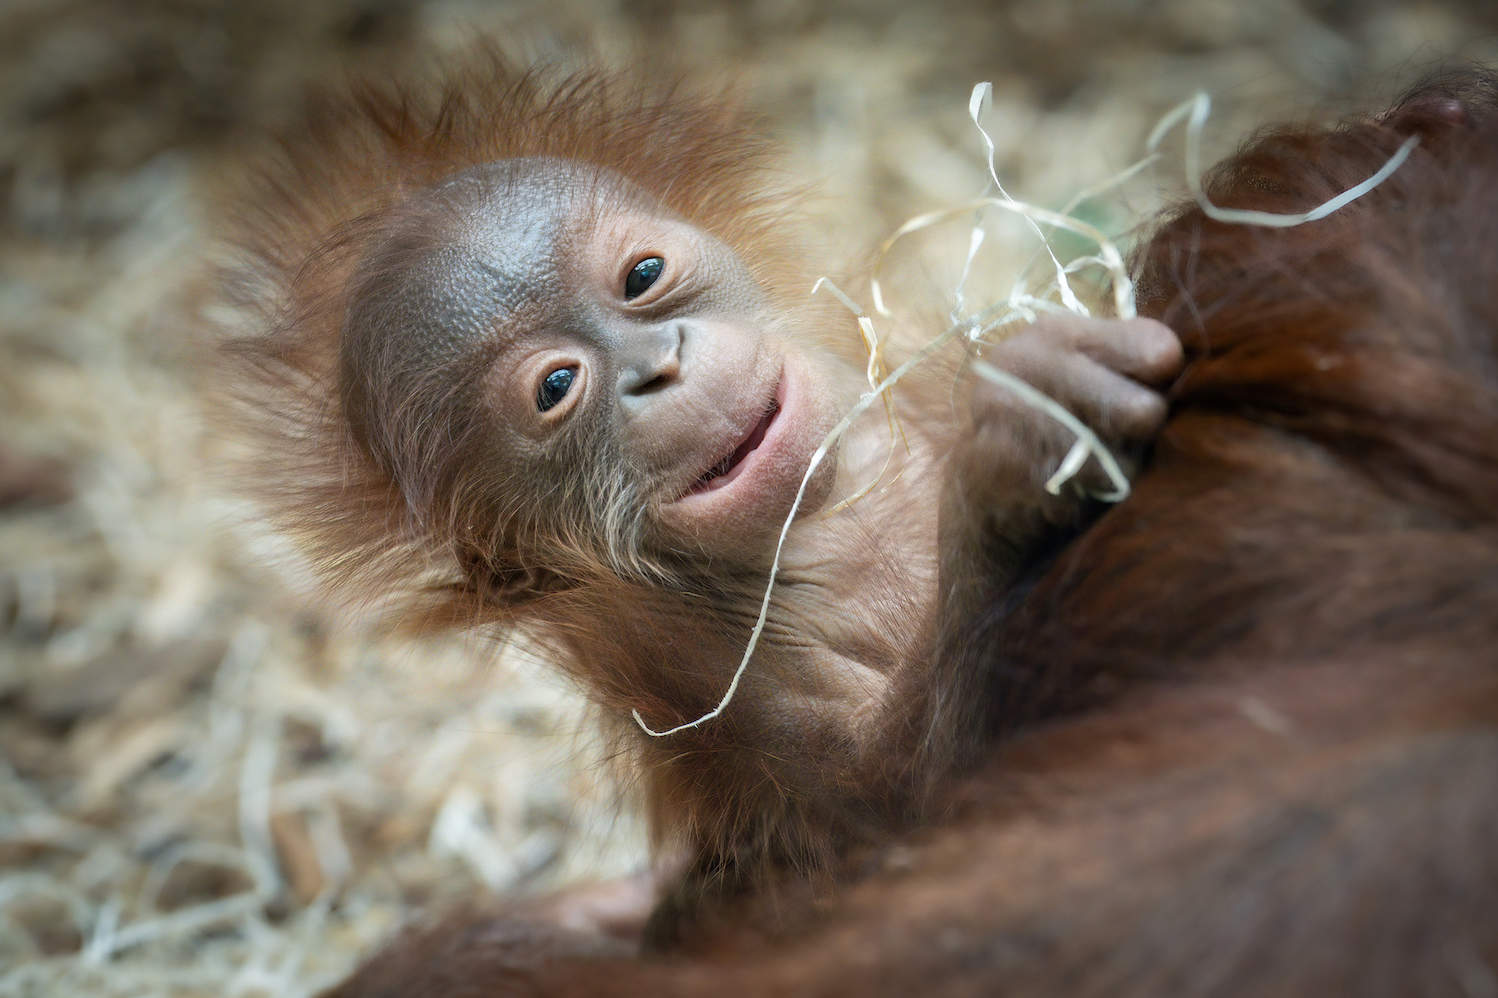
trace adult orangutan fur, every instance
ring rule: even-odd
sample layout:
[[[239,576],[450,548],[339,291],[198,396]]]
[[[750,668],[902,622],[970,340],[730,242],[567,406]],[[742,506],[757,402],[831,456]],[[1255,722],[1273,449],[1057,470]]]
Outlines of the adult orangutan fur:
[[[1267,132],[1209,174],[1205,190],[1219,206],[1299,213],[1369,176],[1413,133],[1421,143],[1388,182],[1322,221],[1279,231],[1218,223],[1192,205],[1172,213],[1140,255],[1142,301],[1183,333],[1189,364],[1173,390],[1171,418],[1133,495],[1060,553],[1022,598],[997,601],[951,641],[928,681],[945,687],[983,676],[975,706],[991,736],[981,767],[949,794],[947,818],[853,857],[831,896],[790,876],[699,922],[683,953],[640,957],[516,910],[465,915],[393,946],[333,993],[339,997],[643,994],[1487,995],[1498,989],[1498,276],[1498,76],[1473,70],[1436,79],[1380,117]]]

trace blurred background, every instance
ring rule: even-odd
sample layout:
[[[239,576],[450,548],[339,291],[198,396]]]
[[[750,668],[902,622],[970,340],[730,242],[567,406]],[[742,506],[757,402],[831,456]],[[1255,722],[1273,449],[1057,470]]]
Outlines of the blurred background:
[[[1051,207],[1132,163],[1158,116],[1199,89],[1217,101],[1204,139],[1210,162],[1261,122],[1374,108],[1434,66],[1457,58],[1498,62],[1498,4],[1359,0],[1029,0],[914,4],[902,1],[675,3],[664,0],[0,0],[0,995],[302,996],[329,982],[415,911],[481,890],[528,891],[636,870],[645,855],[642,832],[587,732],[584,707],[548,673],[474,636],[416,643],[383,637],[324,608],[295,558],[236,497],[221,468],[225,442],[205,424],[207,321],[215,305],[204,265],[214,252],[216,199],[308,92],[358,70],[398,74],[491,36],[539,60],[582,51],[649,73],[664,65],[737,81],[768,114],[796,173],[816,183],[836,254],[855,261],[907,217],[984,193],[983,147],[966,114],[972,84],[992,79],[997,166],[1011,193]],[[1182,184],[1178,154],[1153,172],[1149,187],[1096,209],[1099,223],[1126,233]]]

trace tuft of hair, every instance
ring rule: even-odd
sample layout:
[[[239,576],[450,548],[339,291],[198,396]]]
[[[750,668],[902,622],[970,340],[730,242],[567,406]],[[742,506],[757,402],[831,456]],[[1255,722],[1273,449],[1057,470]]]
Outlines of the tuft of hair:
[[[641,506],[614,477],[603,475],[568,484],[564,507],[589,512],[548,536],[548,566],[539,570],[523,555],[533,538],[517,535],[512,510],[482,504],[521,491],[456,473],[475,444],[476,426],[415,425],[397,428],[424,460],[423,468],[405,468],[382,452],[340,391],[340,343],[366,255],[417,194],[474,165],[521,157],[562,157],[631,178],[670,210],[723,240],[745,260],[777,305],[810,286],[785,246],[787,204],[797,195],[772,170],[772,149],[758,120],[725,91],[696,92],[670,79],[652,86],[608,72],[520,68],[491,48],[414,85],[360,82],[339,93],[309,98],[301,125],[279,143],[236,199],[223,285],[235,318],[224,353],[232,421],[257,440],[242,476],[280,527],[299,541],[330,590],[348,603],[376,608],[407,629],[519,620],[533,596],[598,577],[661,572],[640,554]],[[428,393],[462,391],[460,384],[423,386]],[[607,468],[609,463],[588,459],[576,467]]]

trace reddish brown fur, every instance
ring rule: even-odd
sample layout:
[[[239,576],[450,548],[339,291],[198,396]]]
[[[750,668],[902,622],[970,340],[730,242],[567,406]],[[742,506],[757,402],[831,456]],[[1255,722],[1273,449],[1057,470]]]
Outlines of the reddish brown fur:
[[[1498,386],[1498,81],[1468,73],[1430,85],[1384,118],[1323,130],[1270,132],[1213,172],[1207,189],[1219,204],[1298,212],[1366,177],[1412,132],[1423,144],[1386,185],[1324,221],[1280,232],[1216,224],[1189,207],[1167,222],[1143,254],[1143,303],[1184,335],[1191,360],[1173,395],[1173,417],[1135,494],[1062,553],[1017,606],[997,605],[938,664],[930,685],[979,708],[995,740],[981,769],[953,794],[949,819],[851,861],[835,897],[817,899],[792,879],[701,925],[691,956],[626,960],[598,952],[597,942],[503,915],[465,918],[391,949],[335,993],[342,998],[515,994],[1492,994],[1498,987]]]

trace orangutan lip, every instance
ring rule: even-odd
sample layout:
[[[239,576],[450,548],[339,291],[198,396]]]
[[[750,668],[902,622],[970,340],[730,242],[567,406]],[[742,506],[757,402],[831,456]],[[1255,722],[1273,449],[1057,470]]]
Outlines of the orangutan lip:
[[[780,402],[777,398],[770,401],[768,410],[733,451],[712,467],[693,485],[688,494],[704,492],[724,487],[736,478],[742,469],[744,460],[763,442],[771,426],[780,412]]]

